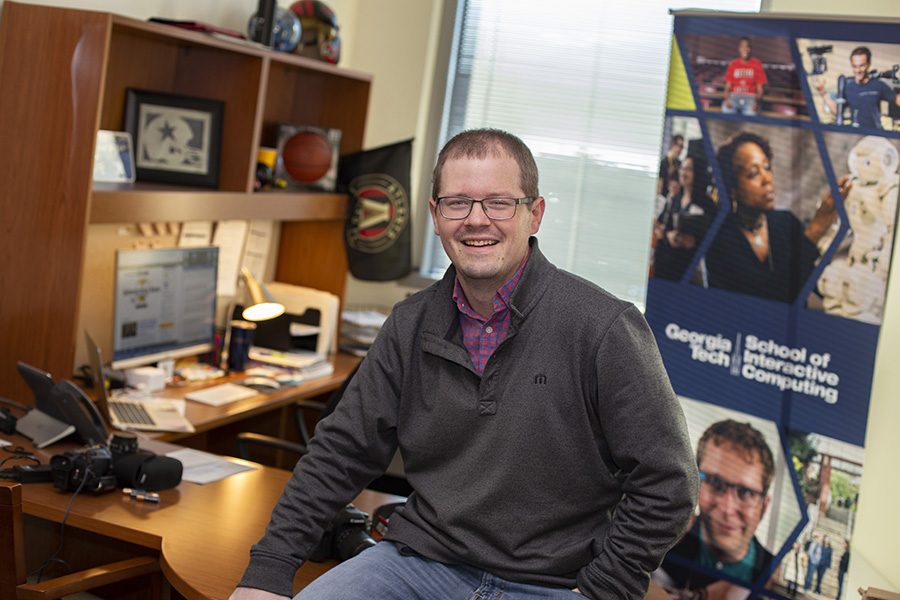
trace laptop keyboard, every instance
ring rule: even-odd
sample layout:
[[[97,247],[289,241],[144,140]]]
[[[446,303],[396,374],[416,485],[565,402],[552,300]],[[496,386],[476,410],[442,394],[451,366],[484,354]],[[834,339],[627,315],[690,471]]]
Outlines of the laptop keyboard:
[[[138,404],[119,402],[114,401],[109,403],[111,409],[115,414],[116,418],[122,423],[129,423],[145,425],[155,425],[155,422],[143,406]]]

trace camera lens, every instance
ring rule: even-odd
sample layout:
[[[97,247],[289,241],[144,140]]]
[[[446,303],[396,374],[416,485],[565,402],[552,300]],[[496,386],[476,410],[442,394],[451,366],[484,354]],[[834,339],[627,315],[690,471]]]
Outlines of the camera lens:
[[[109,442],[109,446],[115,461],[123,456],[137,452],[138,448],[138,440],[136,435],[132,432],[116,431]]]
[[[347,528],[340,532],[335,540],[335,553],[338,560],[343,561],[353,557],[370,547],[374,546],[377,542],[362,529],[356,528]]]

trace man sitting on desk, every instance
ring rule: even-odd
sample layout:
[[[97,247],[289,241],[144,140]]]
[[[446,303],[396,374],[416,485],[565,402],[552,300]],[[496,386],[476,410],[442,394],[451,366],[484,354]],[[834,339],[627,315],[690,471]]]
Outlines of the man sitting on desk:
[[[441,281],[397,304],[334,413],[322,421],[276,507],[264,537],[251,549],[249,565],[233,599],[290,596],[293,576],[336,513],[386,468],[398,447],[413,491],[404,507],[393,513],[387,539],[324,574],[296,597],[303,600],[481,598],[571,598],[575,587],[588,598],[644,598],[650,575],[684,529],[694,505],[698,483],[683,414],[668,381],[652,335],[637,308],[548,263],[535,240],[545,209],[533,156],[521,140],[505,132],[487,129],[463,132],[449,141],[438,157],[430,206],[435,230],[453,264]]]

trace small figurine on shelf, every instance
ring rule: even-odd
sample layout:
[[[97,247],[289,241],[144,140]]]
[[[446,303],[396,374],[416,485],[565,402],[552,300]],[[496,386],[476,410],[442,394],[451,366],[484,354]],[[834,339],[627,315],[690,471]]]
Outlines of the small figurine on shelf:
[[[274,0],[260,0],[257,11],[251,15],[248,24],[248,38],[280,52],[294,52],[300,43],[302,34],[302,27],[300,17],[293,12],[279,7]]]
[[[260,148],[258,152],[254,191],[264,191],[276,188],[282,189],[286,187],[287,183],[285,179],[277,177],[275,173],[275,166],[277,155],[277,151],[272,148]]]

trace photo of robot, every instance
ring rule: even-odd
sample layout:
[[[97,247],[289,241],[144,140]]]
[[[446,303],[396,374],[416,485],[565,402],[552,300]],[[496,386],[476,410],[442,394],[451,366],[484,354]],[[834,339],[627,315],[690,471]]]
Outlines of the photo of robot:
[[[849,227],[833,257],[818,280],[817,289],[821,297],[821,309],[826,313],[874,324],[881,324],[892,251],[900,181],[900,145],[897,141],[875,136],[862,136],[826,133],[825,140],[836,173],[849,171],[851,186],[844,203]],[[838,228],[836,223],[829,233],[819,241],[820,251],[824,252],[837,235]]]

